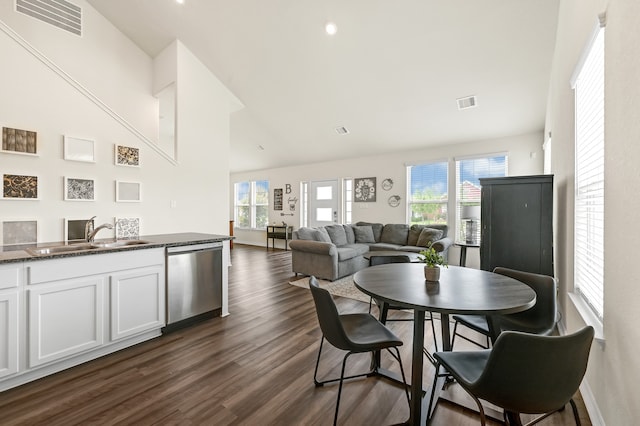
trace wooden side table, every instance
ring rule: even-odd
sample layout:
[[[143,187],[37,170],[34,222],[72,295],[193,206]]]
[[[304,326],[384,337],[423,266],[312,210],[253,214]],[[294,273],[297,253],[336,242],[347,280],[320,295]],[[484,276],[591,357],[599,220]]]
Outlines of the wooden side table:
[[[459,266],[465,267],[466,265],[467,249],[468,247],[475,248],[479,248],[480,244],[475,243],[457,242],[453,245],[460,247],[460,257]]]
[[[271,239],[272,248],[275,249],[275,239],[281,239],[285,240],[285,250],[288,250],[288,242],[291,238],[293,229],[293,226],[275,225],[267,225],[267,251],[269,248],[269,239]]]

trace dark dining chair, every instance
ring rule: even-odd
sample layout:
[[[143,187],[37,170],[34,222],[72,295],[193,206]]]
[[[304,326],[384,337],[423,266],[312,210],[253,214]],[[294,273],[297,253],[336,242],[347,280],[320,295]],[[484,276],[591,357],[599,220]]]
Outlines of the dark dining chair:
[[[410,259],[409,256],[403,255],[396,256],[394,255],[377,255],[371,254],[369,261],[369,266],[375,266],[384,264],[401,263],[410,263]],[[373,298],[370,298],[369,305],[369,314],[371,311]],[[376,300],[376,304],[380,309],[383,302]]]
[[[331,295],[327,290],[320,287],[315,276],[310,276],[309,285],[313,298],[322,335],[314,373],[314,383],[318,387],[328,383],[339,381],[339,385],[333,424],[337,424],[341,394],[344,380],[354,378],[374,375],[380,366],[375,363],[371,366],[370,372],[344,377],[346,362],[350,355],[358,353],[377,352],[385,349],[398,361],[408,403],[409,399],[408,387],[398,347],[403,344],[402,340],[370,314],[366,313],[340,314]],[[317,376],[323,345],[325,339],[333,346],[347,352],[343,359],[340,377],[319,382]]]
[[[446,374],[452,376],[478,404],[482,426],[486,421],[481,399],[504,409],[505,419],[509,424],[521,425],[520,414],[543,414],[526,425],[530,426],[571,404],[576,424],[581,426],[573,396],[577,391],[586,371],[590,349],[594,334],[594,327],[588,326],[572,334],[563,336],[547,336],[511,331],[505,331],[497,338],[492,349],[451,352],[437,352],[433,355],[437,361],[436,372],[442,367],[446,370]]]
[[[496,336],[491,336],[490,329],[485,316],[473,315],[452,315],[455,323],[452,335],[452,348],[457,336],[484,348],[489,348],[490,338],[495,338],[503,331],[518,331],[542,335],[549,335],[554,331],[557,321],[557,283],[553,277],[501,267],[496,267],[492,272],[513,278],[526,284],[536,292],[536,303],[532,308],[519,313],[493,316],[493,320]],[[457,332],[460,324],[486,336],[486,346]]]

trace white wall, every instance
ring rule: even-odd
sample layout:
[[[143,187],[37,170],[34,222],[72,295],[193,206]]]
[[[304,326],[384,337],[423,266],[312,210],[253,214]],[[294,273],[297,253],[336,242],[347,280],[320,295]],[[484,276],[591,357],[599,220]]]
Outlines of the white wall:
[[[140,217],[142,234],[192,231],[228,234],[228,193],[229,119],[235,97],[179,42],[175,48],[178,95],[178,164],[173,163],[144,142],[158,142],[158,106],[153,94],[154,62],[84,1],[79,1],[83,8],[84,30],[82,38],[13,11],[13,2],[1,2],[0,10],[0,50],[3,54],[0,83],[0,125],[38,132],[38,157],[0,153],[0,173],[37,175],[39,180],[39,201],[0,200],[0,219],[38,219],[40,242],[63,240],[63,218],[81,219],[97,215],[97,223],[112,221],[114,217]],[[63,160],[63,134],[96,141],[96,164]],[[63,201],[63,176],[96,179],[96,202]],[[142,203],[115,203],[115,180],[137,181],[142,183]],[[114,166],[114,143],[141,149],[141,168],[131,168]],[[102,231],[98,237],[108,237],[110,231]],[[47,63],[53,63],[59,70],[55,73]],[[107,112],[96,103],[107,104]]]
[[[573,287],[573,264],[574,122],[573,93],[568,83],[599,14],[607,11],[605,59],[605,206],[604,344],[593,343],[583,393],[594,424],[625,425],[636,424],[640,413],[637,395],[637,384],[640,377],[640,330],[637,326],[640,319],[640,271],[635,266],[637,233],[633,225],[639,220],[640,202],[636,194],[640,179],[638,164],[640,156],[640,121],[637,116],[640,109],[640,32],[637,24],[640,17],[640,3],[636,0],[562,0],[560,7],[557,40],[548,105],[547,131],[552,131],[552,171],[556,178],[556,263],[565,315],[564,322],[570,332],[586,325],[565,293]]]
[[[285,212],[289,212],[286,203],[288,197],[297,197],[300,201],[300,182],[342,178],[377,177],[377,201],[373,203],[353,203],[353,222],[366,221],[385,223],[407,223],[406,198],[406,164],[454,159],[460,157],[497,153],[508,153],[509,175],[524,175],[541,174],[543,169],[542,132],[529,134],[513,136],[492,140],[485,140],[455,145],[445,145],[421,150],[400,152],[379,156],[354,158],[331,162],[306,164],[297,166],[242,173],[231,174],[230,211],[229,215],[233,218],[233,183],[251,180],[270,180],[270,197],[272,201],[274,188],[285,188],[286,184],[291,184],[292,194],[284,194]],[[267,237],[263,231],[251,231],[235,229],[236,242],[257,245],[264,245]],[[284,221],[298,229],[300,221],[300,202],[298,202],[295,216],[282,216],[271,205],[269,223]],[[477,249],[468,249],[468,266],[479,267],[479,254]],[[395,208],[388,206],[387,199],[392,195],[400,195],[402,199],[401,205]],[[381,190],[380,185],[385,178],[391,178],[395,184],[390,191]],[[449,255],[449,262],[457,265],[459,258],[458,248],[451,248]],[[455,186],[455,168],[450,167],[450,186]],[[276,247],[283,247],[282,242],[276,242]]]

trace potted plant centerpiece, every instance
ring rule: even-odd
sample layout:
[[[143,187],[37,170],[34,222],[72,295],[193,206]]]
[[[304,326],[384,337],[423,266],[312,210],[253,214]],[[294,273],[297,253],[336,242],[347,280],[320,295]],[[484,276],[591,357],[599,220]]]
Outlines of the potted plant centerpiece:
[[[431,281],[435,282],[439,280],[440,272],[440,266],[447,267],[447,264],[443,256],[438,253],[431,245],[428,248],[420,252],[419,253],[419,258],[421,263],[425,263],[424,272],[425,278],[427,281]]]

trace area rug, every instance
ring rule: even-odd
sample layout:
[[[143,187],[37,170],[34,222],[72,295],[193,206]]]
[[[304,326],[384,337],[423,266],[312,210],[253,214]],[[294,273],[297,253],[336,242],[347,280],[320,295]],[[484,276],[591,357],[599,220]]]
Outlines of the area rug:
[[[320,287],[328,290],[331,295],[339,296],[361,301],[368,304],[370,299],[371,298],[356,288],[353,281],[353,275],[352,275],[333,281],[318,279],[318,282]],[[303,288],[309,288],[309,277],[304,277],[300,279],[290,281],[289,284]]]

